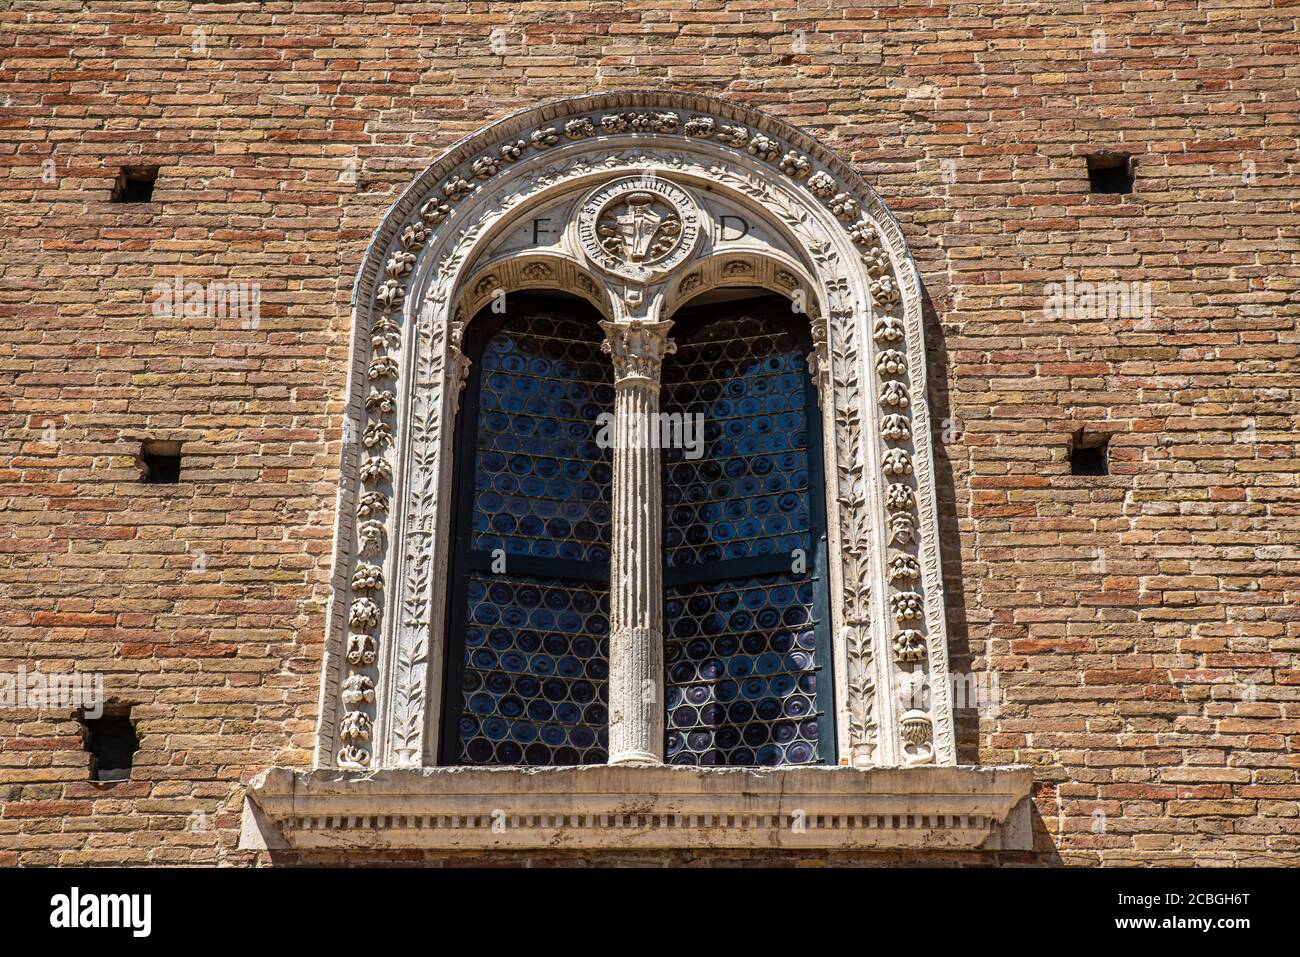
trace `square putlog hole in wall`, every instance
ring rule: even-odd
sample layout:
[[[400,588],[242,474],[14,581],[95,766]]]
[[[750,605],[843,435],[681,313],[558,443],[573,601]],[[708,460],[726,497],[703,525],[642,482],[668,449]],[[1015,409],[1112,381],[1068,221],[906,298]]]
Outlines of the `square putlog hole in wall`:
[[[1081,428],[1071,439],[1069,454],[1072,475],[1083,476],[1103,476],[1108,474],[1108,451],[1109,435],[1087,434]]]
[[[1098,154],[1086,156],[1090,193],[1103,194],[1128,194],[1133,192],[1134,166],[1132,158],[1125,154]]]
[[[91,756],[91,780],[107,782],[124,781],[130,778],[133,759],[139,748],[139,742],[131,719],[129,706],[107,705],[99,717],[82,716],[81,720],[84,730],[84,746]]]
[[[122,168],[114,184],[110,201],[118,203],[147,203],[152,201],[152,196],[159,169],[157,166],[130,166]]]
[[[175,484],[180,482],[181,462],[181,446],[180,442],[160,441],[145,441],[141,447],[140,458],[142,469],[142,482],[153,484]]]

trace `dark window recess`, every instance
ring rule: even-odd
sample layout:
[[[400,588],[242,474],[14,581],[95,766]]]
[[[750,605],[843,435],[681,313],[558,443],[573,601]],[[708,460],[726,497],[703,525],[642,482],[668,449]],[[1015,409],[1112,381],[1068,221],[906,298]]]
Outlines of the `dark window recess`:
[[[599,416],[614,408],[613,366],[603,354],[599,314],[580,299],[511,293],[509,315],[496,315],[486,306],[472,324],[464,347],[471,364],[458,427],[455,549],[449,575],[450,603],[442,764],[558,766],[606,763],[608,755],[608,657],[612,450],[600,438]]]
[[[150,203],[159,168],[155,166],[131,166],[122,168],[114,184],[111,197],[111,202],[128,203]]]
[[[1130,194],[1133,189],[1133,163],[1130,156],[1123,154],[1099,154],[1086,157],[1090,188],[1090,193],[1107,194]]]
[[[1109,436],[1099,435],[1087,435],[1080,429],[1072,438],[1070,452],[1071,475],[1099,476],[1108,474],[1108,448]]]
[[[699,418],[694,458],[683,442],[669,443],[662,453],[664,518],[665,758],[668,764],[695,766],[756,766],[835,764],[835,752],[821,436],[815,389],[805,358],[813,348],[809,327],[780,296],[683,309],[674,317],[677,351],[663,366],[662,408],[668,415]]]
[[[140,456],[142,464],[142,480],[147,483],[156,484],[179,484],[181,464],[180,444],[176,442],[147,442],[142,445]]]
[[[130,709],[108,706],[99,718],[82,717],[82,722],[85,729],[85,746],[91,755],[91,781],[121,781],[129,779],[134,755],[139,749],[139,741],[130,718]]]

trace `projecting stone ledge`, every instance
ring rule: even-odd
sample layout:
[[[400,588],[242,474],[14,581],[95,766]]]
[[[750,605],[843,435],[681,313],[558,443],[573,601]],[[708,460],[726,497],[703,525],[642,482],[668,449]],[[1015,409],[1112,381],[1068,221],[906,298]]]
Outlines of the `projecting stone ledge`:
[[[1026,767],[934,767],[857,769],[848,767],[746,768],[696,768],[656,765],[592,766],[553,768],[499,768],[453,767],[364,773],[270,768],[251,781],[246,800],[240,846],[249,849],[640,849],[653,848],[1026,849],[1030,846],[1029,799],[1033,771]]]

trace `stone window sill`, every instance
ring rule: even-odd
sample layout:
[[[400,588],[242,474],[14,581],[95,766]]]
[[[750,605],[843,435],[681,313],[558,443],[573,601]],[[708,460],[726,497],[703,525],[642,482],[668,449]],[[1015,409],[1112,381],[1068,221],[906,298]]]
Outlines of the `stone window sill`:
[[[246,800],[240,846],[249,849],[640,849],[651,848],[1028,849],[1030,837],[1028,799],[1033,773],[1028,767],[802,768],[693,768],[657,765],[599,766],[552,768],[490,768],[456,767],[370,772],[271,768],[251,781]]]

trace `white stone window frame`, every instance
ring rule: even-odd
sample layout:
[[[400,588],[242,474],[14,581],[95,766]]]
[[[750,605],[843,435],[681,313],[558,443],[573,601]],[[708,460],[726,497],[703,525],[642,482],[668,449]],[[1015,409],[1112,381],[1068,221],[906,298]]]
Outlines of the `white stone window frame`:
[[[748,826],[721,827],[725,846],[743,846],[759,832],[779,846],[892,846],[913,841],[968,847],[995,842],[1029,789],[1028,770],[957,768],[956,763],[918,272],[897,223],[874,192],[847,164],[800,131],[764,113],[697,94],[632,92],[598,94],[555,101],[514,114],[455,144],[418,177],[386,213],[366,252],[354,289],[352,349],[315,765],[311,772],[276,769],[254,782],[248,813],[290,846],[381,842],[386,846],[532,846],[529,838],[503,843],[485,800],[527,807],[527,821],[556,820],[572,846],[625,846],[643,826],[662,835],[664,846],[705,839],[685,819],[753,816]],[[804,296],[814,337],[812,363],[823,417],[838,767],[755,769],[632,767],[533,769],[436,768],[447,591],[453,428],[469,361],[459,352],[466,321],[498,290],[560,289],[585,297],[612,323],[660,322],[695,294],[723,285],[758,286]],[[770,241],[727,251],[704,236],[687,261],[645,283],[620,282],[584,258],[574,222],[548,249],[494,253],[503,236],[537,210],[626,176],[648,174],[740,207],[767,231]],[[790,840],[790,816],[800,798],[827,820],[856,821]],[[611,825],[631,805],[651,813],[629,830]],[[647,805],[626,803],[637,795],[659,796]],[[535,822],[528,830],[540,842],[547,828]],[[875,796],[873,782],[894,782]]]

